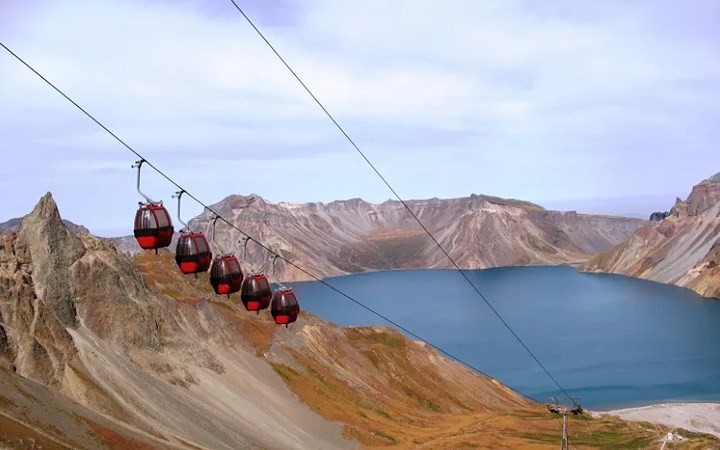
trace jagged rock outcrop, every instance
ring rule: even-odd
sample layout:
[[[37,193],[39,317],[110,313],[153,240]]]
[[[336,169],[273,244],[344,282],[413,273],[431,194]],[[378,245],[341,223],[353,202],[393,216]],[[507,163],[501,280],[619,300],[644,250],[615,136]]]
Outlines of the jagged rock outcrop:
[[[690,288],[702,295],[710,297],[720,297],[720,205],[720,173],[693,187],[692,191],[686,200],[677,200],[665,221],[652,223],[640,229],[621,245],[597,256],[586,264],[581,270],[593,272],[608,272],[643,278]]]
[[[664,212],[653,212],[648,220],[653,221],[662,221],[670,215],[670,212],[666,211]]]
[[[233,195],[212,206],[214,210],[260,241],[318,277],[377,270],[432,268],[449,268],[454,267],[398,201],[387,201],[381,204],[372,204],[359,199],[321,203],[292,204],[288,203],[273,204],[255,195],[245,196]],[[408,205],[461,267],[471,269],[513,265],[558,264],[587,260],[593,255],[621,242],[645,222],[637,219],[579,214],[572,212],[548,211],[532,203],[473,194],[468,198],[417,200],[407,201]],[[241,234],[220,221],[217,229],[218,243],[222,249],[242,255]],[[268,270],[267,254],[251,242],[247,249],[248,262]],[[277,276],[285,280],[307,280],[309,276],[293,267],[279,263]],[[212,216],[207,212],[191,221],[191,225],[210,235]],[[140,249],[130,236],[115,240],[116,245],[123,251],[135,253]]]

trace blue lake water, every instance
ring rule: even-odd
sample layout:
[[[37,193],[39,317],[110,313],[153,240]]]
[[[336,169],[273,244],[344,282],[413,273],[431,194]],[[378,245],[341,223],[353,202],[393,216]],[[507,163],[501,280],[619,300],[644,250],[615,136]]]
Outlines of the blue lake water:
[[[675,401],[720,401],[720,300],[706,299],[682,288],[618,276],[578,273],[573,268],[544,266],[503,268],[466,272],[500,314],[570,394],[582,398],[583,406],[602,409]],[[560,396],[555,386],[457,271],[445,270],[416,270],[367,273],[327,279],[332,285],[514,389],[539,401],[547,401],[550,395]],[[387,325],[384,321],[317,282],[293,283],[303,309],[341,325]]]

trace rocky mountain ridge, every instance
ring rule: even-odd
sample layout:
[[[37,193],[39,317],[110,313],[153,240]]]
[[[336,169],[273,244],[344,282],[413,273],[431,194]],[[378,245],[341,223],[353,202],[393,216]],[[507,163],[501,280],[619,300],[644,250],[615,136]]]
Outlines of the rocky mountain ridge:
[[[380,270],[449,268],[454,267],[398,201],[391,201],[375,204],[356,199],[326,203],[271,203],[256,195],[245,196],[233,195],[210,207],[250,235],[320,278],[351,273]],[[514,265],[561,264],[582,261],[623,241],[646,222],[638,219],[551,211],[533,203],[481,195],[473,195],[467,198],[416,200],[406,201],[409,206],[461,268],[474,269]],[[225,251],[243,255],[240,240],[243,234],[219,221],[217,228],[217,245]],[[268,269],[268,255],[251,242],[247,249],[247,259],[253,266]],[[284,280],[307,280],[308,276],[290,266],[278,264],[278,277]],[[207,211],[191,221],[190,225],[210,235],[213,215]],[[140,250],[131,237],[113,240],[119,248],[132,254]]]
[[[677,199],[668,216],[660,221],[655,221],[636,231],[627,241],[616,247],[593,258],[581,269],[590,272],[607,272],[642,278],[689,288],[706,297],[720,297],[720,172],[694,186],[686,200]]]
[[[473,372],[393,330],[379,327],[341,328],[305,313],[288,328],[277,328],[267,314],[248,314],[235,298],[227,299],[209,294],[207,273],[196,278],[180,275],[170,252],[142,253],[133,260],[116,250],[107,240],[72,234],[63,223],[51,195],[46,195],[15,233],[0,236],[0,387],[0,444],[14,448],[134,448],[337,448],[401,446],[419,448],[555,448],[561,436],[557,423],[542,405],[536,405],[493,380]],[[652,443],[656,430],[610,418],[593,419],[593,429],[603,431],[603,442],[612,447]],[[570,420],[576,445],[590,447],[594,438],[576,418]]]

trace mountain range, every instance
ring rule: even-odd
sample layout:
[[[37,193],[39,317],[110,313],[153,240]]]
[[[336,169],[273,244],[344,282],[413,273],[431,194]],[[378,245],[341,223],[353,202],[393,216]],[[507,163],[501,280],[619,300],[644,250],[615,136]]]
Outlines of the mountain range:
[[[9,448],[183,448],[375,448],[391,446],[421,448],[555,448],[561,436],[558,422],[547,410],[488,377],[480,375],[387,327],[341,328],[304,312],[299,321],[288,328],[277,328],[267,314],[248,314],[237,299],[212,295],[206,274],[191,278],[180,274],[170,252],[144,253],[131,257],[117,250],[111,242],[88,234],[74,235],[63,222],[51,195],[47,194],[13,233],[0,235],[0,445]],[[570,418],[574,444],[582,448],[601,446],[611,448],[654,446],[657,428],[604,416],[600,418]],[[708,436],[688,434],[690,449],[713,443]]]
[[[271,203],[256,195],[232,195],[211,206],[213,210],[249,235],[319,278],[368,271],[401,269],[452,268],[452,264],[399,202],[395,201],[374,204],[358,199],[320,203]],[[407,201],[408,206],[462,269],[479,269],[500,266],[562,264],[588,260],[596,254],[622,242],[647,222],[640,219],[550,211],[530,202],[478,195],[463,198],[418,200]],[[242,256],[241,233],[222,222],[217,223],[215,248]],[[251,242],[247,248],[246,262],[254,267],[269,270],[268,254]],[[276,276],[285,281],[308,280],[309,276],[291,266],[278,263]],[[190,221],[190,226],[211,236],[213,215],[207,211]],[[141,251],[131,236],[113,240],[120,250],[132,254]]]

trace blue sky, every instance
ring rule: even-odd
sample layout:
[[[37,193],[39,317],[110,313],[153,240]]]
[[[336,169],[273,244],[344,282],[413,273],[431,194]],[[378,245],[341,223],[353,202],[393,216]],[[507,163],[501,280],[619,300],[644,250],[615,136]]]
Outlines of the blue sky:
[[[239,0],[276,46],[404,198],[455,197],[478,193],[525,199],[553,208],[605,213],[643,213],[671,206],[676,196],[686,197],[692,185],[720,170],[720,2],[713,0],[674,1],[470,0],[447,1]],[[0,40],[27,60],[136,149],[203,200],[212,204],[228,195],[257,193],[273,201],[322,201],[358,197],[381,202],[391,195],[227,0],[0,1]],[[53,191],[64,216],[102,235],[129,234],[138,198],[134,190],[133,156],[13,59],[0,53],[0,190],[3,194],[0,221],[27,213],[44,192]],[[173,187],[148,170],[144,188],[152,197],[170,202]],[[201,210],[187,202],[188,216]]]

